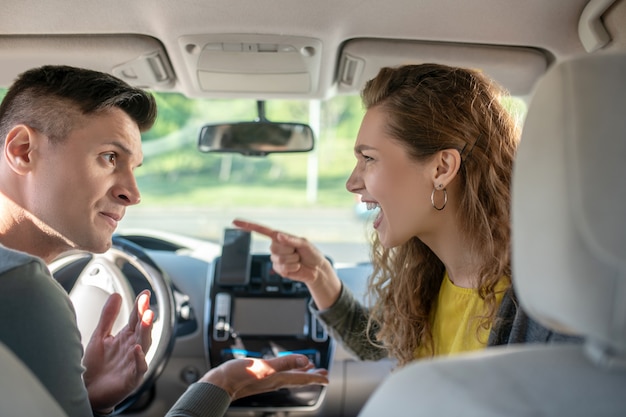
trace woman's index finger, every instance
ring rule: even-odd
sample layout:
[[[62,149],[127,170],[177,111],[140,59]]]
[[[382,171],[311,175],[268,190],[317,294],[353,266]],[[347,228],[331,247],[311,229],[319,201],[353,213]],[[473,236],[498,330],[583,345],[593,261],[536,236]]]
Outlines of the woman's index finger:
[[[239,219],[236,219],[232,221],[234,225],[242,229],[261,234],[268,237],[272,239],[276,239],[279,232],[271,228],[264,226],[260,224],[247,221]]]

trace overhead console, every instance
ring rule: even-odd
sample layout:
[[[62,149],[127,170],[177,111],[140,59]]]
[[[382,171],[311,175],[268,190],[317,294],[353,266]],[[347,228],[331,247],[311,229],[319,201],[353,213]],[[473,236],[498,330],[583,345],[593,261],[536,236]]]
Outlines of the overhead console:
[[[183,36],[178,39],[195,90],[209,94],[214,93],[233,95],[255,93],[259,95],[279,96],[288,97],[293,94],[313,94],[317,93],[321,58],[321,41],[312,38],[280,35],[238,34],[208,34]]]
[[[271,358],[296,353],[305,354],[317,367],[328,368],[332,359],[332,345],[326,331],[308,310],[310,295],[305,284],[284,278],[274,271],[268,254],[250,254],[251,233],[237,229],[225,229],[222,255],[216,259],[214,276],[210,288],[209,301],[212,314],[207,334],[208,340],[210,365],[214,367],[232,358]],[[247,397],[233,402],[230,408],[275,411],[316,409],[323,398],[325,387],[312,386],[311,387],[282,389],[275,392]]]

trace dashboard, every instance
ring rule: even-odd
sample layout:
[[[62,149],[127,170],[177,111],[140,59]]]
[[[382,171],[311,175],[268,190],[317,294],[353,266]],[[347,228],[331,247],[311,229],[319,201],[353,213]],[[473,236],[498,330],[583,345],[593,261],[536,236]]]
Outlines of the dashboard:
[[[169,279],[174,290],[177,314],[175,341],[171,354],[146,398],[138,402],[125,414],[139,416],[163,415],[191,383],[212,367],[232,358],[247,357],[269,358],[296,352],[307,355],[315,365],[329,370],[329,384],[325,387],[289,388],[234,401],[227,415],[240,416],[272,415],[347,417],[356,416],[371,393],[393,368],[393,362],[389,360],[373,362],[359,360],[330,337],[324,327],[309,311],[310,295],[305,285],[282,277],[273,270],[268,253],[250,253],[250,235],[236,229],[225,229],[223,247],[208,247],[204,241],[194,245],[187,239],[182,245],[175,235],[154,237],[147,234],[133,234],[116,236],[141,247],[150,259]],[[371,266],[364,264],[334,266],[344,285],[359,297],[363,297]]]

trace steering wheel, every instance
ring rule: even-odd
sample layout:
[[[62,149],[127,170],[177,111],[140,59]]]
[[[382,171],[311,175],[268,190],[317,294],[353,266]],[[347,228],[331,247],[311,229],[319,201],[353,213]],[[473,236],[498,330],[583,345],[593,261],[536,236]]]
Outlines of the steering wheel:
[[[114,235],[112,248],[101,255],[83,251],[71,251],[54,260],[49,267],[53,275],[67,291],[75,309],[83,346],[86,347],[97,324],[104,304],[110,295],[116,292],[122,296],[122,307],[111,332],[114,336],[128,322],[128,318],[134,306],[136,296],[144,289],[151,289],[151,309],[156,313],[152,331],[152,344],[146,355],[148,369],[140,386],[115,408],[115,414],[122,412],[131,406],[151,387],[162,371],[171,353],[175,339],[176,311],[174,297],[171,283],[166,275],[149,257],[141,247],[127,240]]]

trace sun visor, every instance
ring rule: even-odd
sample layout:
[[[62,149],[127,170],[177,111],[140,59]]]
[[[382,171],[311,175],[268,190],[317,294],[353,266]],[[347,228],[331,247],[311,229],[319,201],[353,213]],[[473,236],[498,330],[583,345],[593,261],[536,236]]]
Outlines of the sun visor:
[[[511,94],[524,96],[530,94],[535,83],[548,69],[548,57],[539,50],[528,48],[450,43],[421,42],[398,40],[354,39],[345,43],[342,49],[337,78],[339,92],[350,93],[360,90],[369,79],[375,77],[381,67],[407,64],[436,63],[454,66],[460,66],[480,70],[505,87]]]
[[[72,35],[42,36],[36,35],[8,36],[0,35],[0,85],[7,86],[13,82],[16,75],[32,68],[44,65],[68,65],[91,69],[112,74],[135,86],[160,90],[169,90],[174,84],[174,75],[167,57],[161,43],[152,37],[136,35]]]
[[[219,35],[197,35],[180,37],[179,41],[192,82],[199,91],[211,94],[250,93],[287,95],[292,94],[309,94],[317,92],[321,51],[321,42],[315,39],[289,36],[237,34],[221,34]]]

